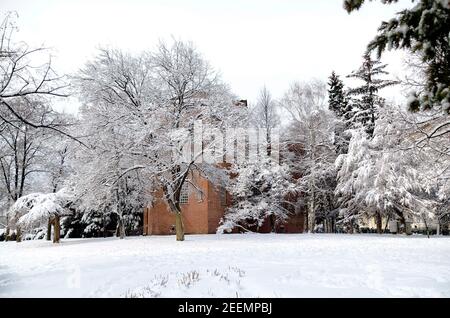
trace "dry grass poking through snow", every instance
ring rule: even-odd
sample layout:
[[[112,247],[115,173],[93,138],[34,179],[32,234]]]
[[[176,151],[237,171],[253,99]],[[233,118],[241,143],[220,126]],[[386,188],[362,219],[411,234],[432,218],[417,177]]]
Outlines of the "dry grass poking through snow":
[[[241,285],[241,278],[245,276],[245,271],[238,268],[230,266],[226,271],[219,271],[218,269],[210,270],[208,269],[201,272],[195,270],[183,273],[171,273],[167,275],[158,275],[153,278],[148,285],[127,291],[124,295],[125,298],[155,298],[170,294],[174,297],[186,297],[190,296],[195,297],[195,294],[202,290],[202,293],[211,297],[239,297],[240,293],[244,289]]]

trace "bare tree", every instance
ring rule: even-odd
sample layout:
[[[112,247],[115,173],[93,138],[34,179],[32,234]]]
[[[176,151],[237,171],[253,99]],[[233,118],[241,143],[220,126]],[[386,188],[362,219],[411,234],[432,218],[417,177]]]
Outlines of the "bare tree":
[[[441,154],[446,156],[450,156],[450,144],[447,142],[450,131],[450,116],[442,116],[442,112],[431,109],[427,111],[411,114],[404,114],[402,120],[408,124],[410,132],[414,133],[416,141],[414,145],[419,150],[427,149]],[[422,54],[417,52],[408,54],[404,63],[406,67],[406,75],[401,81],[404,95],[411,97],[411,92],[415,92],[416,95],[426,95],[427,87],[426,82],[427,70],[431,67],[430,62],[424,61]],[[408,103],[414,99],[408,98]]]
[[[52,67],[51,57],[47,48],[43,47],[31,48],[24,42],[16,41],[14,37],[17,30],[16,22],[17,14],[9,12],[0,24],[0,108],[2,115],[7,114],[6,117],[0,118],[7,124],[13,124],[13,122],[19,121],[23,124],[33,128],[43,128],[52,130],[71,138],[80,141],[68,133],[64,126],[59,123],[54,121],[53,111],[48,108],[46,113],[39,117],[31,119],[27,117],[27,113],[18,107],[19,104],[28,103],[30,107],[34,107],[35,103],[30,103],[30,99],[41,99],[49,104],[50,98],[57,97],[68,97],[68,86],[63,76],[59,76]]]
[[[273,99],[271,93],[264,85],[259,92],[256,105],[251,109],[250,116],[250,120],[252,124],[259,128],[259,138],[264,140],[259,140],[260,143],[265,143],[266,154],[263,156],[271,157],[273,148],[272,141],[272,137],[275,129],[280,127],[280,118],[277,109],[277,101]],[[275,232],[276,222],[275,214],[269,212],[269,218],[271,225],[272,232]],[[255,163],[252,168],[257,171],[259,167]],[[270,188],[270,182],[268,182],[268,188]]]
[[[12,204],[22,197],[29,186],[32,175],[43,171],[41,164],[43,160],[44,141],[50,137],[41,130],[37,130],[25,124],[13,116],[13,115],[2,110],[0,113],[0,124],[3,124],[3,128],[0,134],[0,188],[3,188],[7,198],[8,206]],[[44,107],[41,103],[28,100],[28,102],[19,101],[15,108],[22,112],[22,116],[27,120],[32,120],[43,113],[36,114],[34,110],[39,109],[45,112]],[[6,230],[9,232],[9,225]],[[32,107],[28,107],[31,103]]]
[[[153,190],[161,190],[162,196],[175,217],[177,240],[184,241],[184,229],[180,202],[181,190],[185,182],[189,183],[194,170],[206,172],[205,168],[195,162],[195,158],[185,158],[183,150],[190,137],[196,121],[201,120],[219,128],[234,113],[233,97],[218,75],[202,57],[191,43],[176,41],[171,45],[161,43],[155,52],[146,52],[136,56],[131,56],[118,50],[102,50],[96,60],[88,63],[78,76],[76,82],[83,102],[86,121],[92,134],[91,139],[93,155],[92,163],[98,166],[89,170],[93,179],[97,174],[101,184],[110,186],[111,191],[121,185],[124,177],[139,170],[151,181]],[[208,149],[209,142],[205,142],[198,156]],[[101,153],[102,162],[95,158],[95,153]]]
[[[215,142],[210,143],[203,141],[203,149],[188,160],[179,155],[187,140],[170,140],[167,129],[184,129],[191,132],[197,119],[201,119],[206,123],[219,127],[228,120],[232,120],[233,106],[232,97],[226,85],[222,83],[219,76],[202,57],[192,44],[176,41],[170,47],[164,43],[160,43],[158,50],[151,58],[156,71],[159,85],[158,90],[164,93],[163,97],[158,104],[159,108],[159,120],[161,127],[165,132],[161,130],[157,139],[158,157],[154,158],[157,168],[153,172],[164,193],[164,197],[176,219],[176,228],[177,240],[184,241],[184,230],[180,202],[181,190],[185,182],[189,182],[190,177],[195,169],[201,170],[200,166],[196,164],[196,158]]]
[[[251,111],[251,119],[256,127],[261,128],[264,130],[267,153],[270,158],[271,154],[271,139],[272,133],[275,128],[279,127],[280,123],[280,119],[279,115],[277,111],[277,102],[273,99],[271,94],[269,90],[264,86],[259,93],[257,102],[255,106]]]
[[[306,83],[293,83],[290,88],[285,94],[281,101],[281,105],[291,116],[292,121],[287,133],[285,142],[289,144],[296,144],[300,146],[301,151],[291,158],[291,165],[294,173],[302,177],[297,181],[301,192],[306,194],[309,204],[306,212],[304,230],[313,232],[316,222],[316,213],[319,205],[328,207],[331,205],[328,201],[333,189],[330,189],[326,182],[321,182],[326,178],[333,174],[333,165],[335,157],[335,152],[333,143],[334,121],[331,112],[327,109],[326,100],[326,83],[316,80]],[[320,201],[326,200],[327,202]]]

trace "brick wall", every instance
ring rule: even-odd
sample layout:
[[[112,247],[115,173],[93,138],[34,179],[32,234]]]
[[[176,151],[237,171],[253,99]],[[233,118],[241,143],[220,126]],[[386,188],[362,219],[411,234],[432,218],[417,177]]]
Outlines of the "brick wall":
[[[189,186],[189,196],[188,203],[181,206],[183,222],[186,234],[200,234],[215,233],[218,223],[224,212],[223,208],[218,208],[216,204],[216,195],[209,181],[196,174],[194,177],[194,182],[201,192],[192,186]],[[162,198],[162,191],[156,194],[157,199],[153,202],[153,206],[144,209],[144,235],[165,235],[174,234],[175,217],[170,211],[167,205]]]
[[[193,181],[202,192],[202,196],[193,186],[190,186],[188,204],[181,204],[183,222],[186,234],[215,234],[219,223],[225,212],[226,207],[231,204],[231,196],[223,189],[215,185],[195,173]],[[167,205],[162,198],[162,190],[155,195],[157,199],[153,202],[153,206],[144,209],[144,235],[166,235],[175,234],[175,217],[170,211]],[[304,223],[303,214],[299,214],[295,214],[284,224],[277,226],[276,231],[280,233],[302,233]],[[258,231],[262,233],[268,233],[272,230],[268,219]],[[251,229],[256,231],[258,229]]]

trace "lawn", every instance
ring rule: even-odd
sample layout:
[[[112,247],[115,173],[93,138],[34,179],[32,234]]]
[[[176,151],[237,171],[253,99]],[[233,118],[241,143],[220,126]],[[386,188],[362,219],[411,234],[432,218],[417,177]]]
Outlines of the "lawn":
[[[176,242],[174,236],[159,236],[95,239],[64,239],[59,245],[44,241],[0,242],[0,297],[450,297],[450,237],[399,236],[387,235],[279,234],[237,234],[233,235],[188,235],[185,242]]]

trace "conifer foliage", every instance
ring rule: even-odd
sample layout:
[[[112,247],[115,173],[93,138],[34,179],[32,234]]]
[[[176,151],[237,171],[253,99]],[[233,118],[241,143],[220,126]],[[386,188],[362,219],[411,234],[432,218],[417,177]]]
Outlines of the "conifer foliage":
[[[329,85],[328,94],[328,99],[329,109],[335,113],[339,117],[344,117],[349,111],[348,107],[349,105],[344,88],[344,84],[337,74],[333,71],[329,78],[328,87]]]
[[[334,143],[339,154],[342,154],[347,152],[350,136],[344,132],[351,127],[351,120],[353,115],[352,110],[352,105],[349,101],[348,95],[344,88],[344,84],[337,74],[333,71],[329,78],[328,87],[328,108],[335,114],[336,118],[334,137]]]
[[[370,51],[376,50],[379,58],[386,49],[405,49],[415,53],[419,53],[427,67],[426,72],[426,81],[427,91],[421,94],[414,94],[409,103],[409,107],[412,111],[435,109],[443,111],[447,116],[450,112],[450,48],[449,44],[450,22],[450,0],[419,0],[412,8],[403,10],[390,20],[381,24],[378,30],[378,35],[367,45]],[[365,0],[345,0],[344,5],[345,9],[349,12],[359,9],[363,4]],[[384,0],[383,3],[390,4],[398,0]]]
[[[364,127],[369,136],[373,135],[375,124],[377,117],[377,109],[383,106],[384,100],[378,94],[381,89],[397,84],[396,81],[379,78],[380,76],[390,74],[385,69],[387,65],[382,63],[378,60],[373,60],[368,52],[363,57],[363,63],[359,69],[351,73],[348,77],[358,79],[364,82],[362,85],[351,89],[347,92],[350,96],[357,97],[353,100],[354,104],[353,110],[354,114],[353,119]]]

